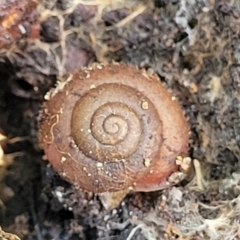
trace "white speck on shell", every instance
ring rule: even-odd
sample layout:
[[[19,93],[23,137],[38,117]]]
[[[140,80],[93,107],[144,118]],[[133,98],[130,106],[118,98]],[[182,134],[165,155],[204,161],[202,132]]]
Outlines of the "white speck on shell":
[[[102,168],[103,167],[103,163],[99,162],[98,161],[96,165],[98,169],[99,168]]]
[[[144,161],[144,165],[145,167],[149,167],[151,163],[151,159],[149,158],[145,158]]]
[[[141,105],[142,109],[146,110],[150,107],[149,106],[147,101],[143,101]]]

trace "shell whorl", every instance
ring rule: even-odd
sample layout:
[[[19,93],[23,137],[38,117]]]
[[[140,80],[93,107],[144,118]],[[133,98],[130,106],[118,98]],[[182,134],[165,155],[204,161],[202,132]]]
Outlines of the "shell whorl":
[[[158,177],[156,185],[160,184],[176,169],[175,160],[176,156],[187,153],[187,142],[181,143],[182,140],[188,141],[188,134],[183,133],[187,128],[186,122],[178,103],[172,101],[170,93],[159,83],[157,78],[147,76],[135,68],[125,65],[110,64],[106,66],[97,65],[93,70],[86,69],[75,73],[62,89],[53,95],[50,100],[43,105],[40,124],[41,139],[47,157],[55,169],[67,180],[76,186],[92,192],[118,191],[130,187],[145,191],[145,184],[137,184],[145,178],[151,181]],[[177,128],[177,132],[172,132],[172,127]],[[156,169],[157,165],[161,169]]]

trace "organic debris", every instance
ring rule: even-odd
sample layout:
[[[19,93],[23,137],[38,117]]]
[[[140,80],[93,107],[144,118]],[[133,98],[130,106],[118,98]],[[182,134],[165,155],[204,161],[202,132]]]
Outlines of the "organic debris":
[[[0,223],[8,232],[13,232],[25,239],[66,239],[101,240],[150,239],[235,240],[240,239],[239,233],[240,151],[240,31],[239,23],[240,9],[239,0],[149,0],[40,0],[36,8],[39,16],[30,27],[38,23],[40,27],[40,36],[31,38],[31,34],[18,37],[1,52],[0,67],[0,77],[5,80],[0,82],[0,128],[10,136],[28,136],[29,140],[16,146],[11,144],[4,155],[4,165],[0,185],[11,188],[14,195],[7,200],[1,197],[5,214]],[[177,159],[180,168],[187,171],[187,178],[174,187],[156,193],[130,193],[118,208],[109,211],[104,208],[98,196],[76,189],[61,179],[43,159],[43,152],[39,149],[37,120],[39,110],[45,95],[54,85],[82,67],[95,62],[109,63],[114,61],[136,66],[158,75],[162,82],[181,104],[189,121],[190,147],[189,156],[193,161],[193,168],[187,159]],[[24,155],[7,164],[5,157],[17,151],[24,151]],[[30,16],[26,10],[26,19]]]

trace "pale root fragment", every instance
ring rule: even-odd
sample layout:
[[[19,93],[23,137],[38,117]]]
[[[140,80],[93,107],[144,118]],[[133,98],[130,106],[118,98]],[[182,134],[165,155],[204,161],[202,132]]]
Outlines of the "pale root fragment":
[[[119,205],[128,193],[129,193],[130,189],[128,188],[123,190],[115,192],[107,192],[101,193],[100,192],[99,197],[105,209],[110,210],[111,210],[119,206]]]
[[[3,240],[20,240],[20,238],[13,234],[4,232],[0,226],[0,239]]]

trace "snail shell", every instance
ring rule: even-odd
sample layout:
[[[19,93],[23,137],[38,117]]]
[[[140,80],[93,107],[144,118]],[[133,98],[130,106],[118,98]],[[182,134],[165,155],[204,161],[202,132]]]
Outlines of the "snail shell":
[[[79,71],[71,76],[48,95],[49,101],[45,102],[41,112],[40,129],[41,141],[46,155],[56,171],[65,179],[77,187],[94,192],[113,192],[131,188],[137,191],[153,191],[167,187],[167,178],[178,168],[175,162],[177,155],[186,156],[188,149],[188,124],[178,103],[156,77],[148,75],[144,72],[123,64],[111,64],[104,66],[98,64],[91,68]]]

